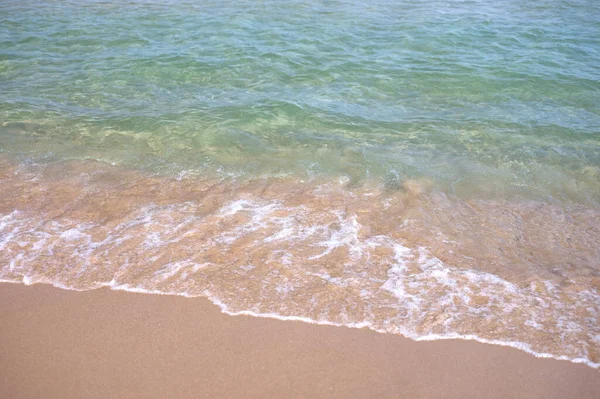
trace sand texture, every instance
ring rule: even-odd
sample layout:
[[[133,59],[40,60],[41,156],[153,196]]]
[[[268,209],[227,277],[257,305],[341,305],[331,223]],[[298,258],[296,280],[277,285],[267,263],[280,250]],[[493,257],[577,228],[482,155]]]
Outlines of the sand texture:
[[[563,361],[540,359],[514,349],[463,341],[416,342],[397,336],[350,328],[311,325],[303,323],[224,315],[209,300],[110,291],[106,289],[84,292],[66,291],[43,285],[28,286],[0,283],[0,398],[66,398],[263,397],[316,397],[497,398],[600,398],[600,373],[592,368]]]

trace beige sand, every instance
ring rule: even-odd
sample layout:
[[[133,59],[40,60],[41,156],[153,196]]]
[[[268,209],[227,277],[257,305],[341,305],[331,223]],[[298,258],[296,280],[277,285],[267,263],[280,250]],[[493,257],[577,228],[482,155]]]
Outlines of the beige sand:
[[[600,311],[600,233],[600,208],[516,199],[463,199],[434,190],[429,193],[426,182],[405,181],[405,187],[387,192],[376,184],[350,188],[333,180],[301,182],[293,177],[225,180],[202,176],[177,180],[88,160],[29,166],[0,154],[0,209],[2,234],[7,238],[0,252],[0,279],[8,281],[50,281],[81,289],[97,288],[108,283],[201,297],[206,291],[233,312],[259,308],[260,312],[299,316],[342,324],[366,322],[382,332],[402,328],[420,335],[472,334],[491,341],[510,339],[528,344],[534,351],[600,362],[600,326],[596,319]]]
[[[354,329],[311,325],[298,322],[227,316],[206,300],[108,291],[71,292],[41,285],[31,286],[0,284],[0,398],[67,398],[262,397],[344,397],[473,398],[600,398],[600,372],[586,366],[548,359],[539,359],[514,349],[463,341],[414,342],[401,337]]]

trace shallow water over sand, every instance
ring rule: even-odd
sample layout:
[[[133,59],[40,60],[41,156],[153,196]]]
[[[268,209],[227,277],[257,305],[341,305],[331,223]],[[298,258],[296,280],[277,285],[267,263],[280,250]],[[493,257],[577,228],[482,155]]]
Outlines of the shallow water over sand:
[[[66,162],[25,166],[4,158],[0,183],[0,280],[29,283],[44,282],[72,289],[92,289],[104,286],[135,291],[208,297],[229,313],[242,313],[369,328],[419,339],[460,337],[516,346],[536,354],[571,359],[597,366],[600,346],[600,273],[597,261],[600,257],[599,210],[579,205],[553,205],[523,199],[466,201],[435,191],[427,181],[407,181],[394,192],[377,186],[348,189],[346,181],[299,181],[287,177],[257,179],[184,177],[179,179],[149,175],[92,161]]]
[[[94,1],[49,2],[3,1],[0,7],[0,151],[32,157],[60,159],[97,159],[131,167],[177,174],[183,170],[220,170],[250,176],[292,174],[302,179],[317,176],[345,176],[356,184],[383,176],[390,182],[427,178],[457,196],[485,195],[491,198],[517,194],[532,199],[599,203],[600,193],[600,79],[599,4],[594,1],[430,1],[317,2],[272,0],[240,4],[236,1],[205,2],[140,0],[128,2]]]

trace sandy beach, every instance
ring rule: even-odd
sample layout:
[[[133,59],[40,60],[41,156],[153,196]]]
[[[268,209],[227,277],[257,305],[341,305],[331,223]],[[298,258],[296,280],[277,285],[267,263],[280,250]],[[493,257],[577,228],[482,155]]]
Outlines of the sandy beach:
[[[43,398],[279,397],[334,397],[483,398],[600,398],[600,376],[597,370],[570,362],[536,358],[515,349],[464,341],[415,342],[403,337],[363,330],[239,316],[226,316],[208,300],[110,291],[106,289],[84,292],[67,291],[43,285],[0,284],[0,398]]]
[[[600,45],[598,40],[600,1],[434,0],[313,1],[301,0],[230,1],[90,0],[52,1],[0,0],[0,399],[43,398],[515,398],[600,399]]]

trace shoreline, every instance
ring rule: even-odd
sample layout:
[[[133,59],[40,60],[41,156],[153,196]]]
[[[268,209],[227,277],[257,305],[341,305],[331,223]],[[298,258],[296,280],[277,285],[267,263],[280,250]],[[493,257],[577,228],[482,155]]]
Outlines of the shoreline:
[[[195,297],[205,296],[231,314],[250,313],[320,321],[331,325],[367,326],[373,330],[416,338],[464,338],[516,347],[536,355],[583,362],[597,367],[600,302],[595,261],[600,255],[595,227],[600,221],[600,212],[593,208],[563,208],[551,204],[504,201],[466,201],[448,197],[415,181],[407,181],[394,192],[349,187],[332,182],[323,185],[283,179],[221,182],[194,177],[183,181],[150,176],[141,172],[89,162],[65,162],[44,166],[27,166],[7,161],[0,175],[3,202],[0,206],[1,233],[0,280],[30,283],[44,282],[80,290],[109,286]]]
[[[113,292],[123,292],[133,294],[182,297],[188,299],[206,300],[213,306],[219,308],[222,314],[232,317],[242,316],[254,318],[275,320],[283,322],[297,322],[320,326],[355,329],[364,329],[379,334],[399,336],[404,339],[408,339],[415,342],[454,341],[473,341],[481,344],[499,346],[518,350],[536,358],[557,360],[585,366],[600,371],[600,365],[583,358],[572,359],[565,356],[558,356],[547,353],[539,353],[534,351],[526,344],[519,342],[496,340],[490,340],[473,335],[432,335],[413,337],[399,333],[395,334],[384,331],[377,330],[366,324],[355,323],[351,324],[339,324],[327,321],[317,320],[299,316],[283,316],[272,313],[257,313],[251,310],[233,311],[228,310],[226,305],[217,299],[205,295],[193,296],[186,294],[172,292],[152,291],[139,288],[108,284],[104,284],[96,288],[84,289],[78,289],[60,285],[51,282],[33,281],[29,280],[21,282],[0,279],[0,284],[10,284],[30,286],[35,285],[47,286],[61,290],[77,292],[102,291],[107,290]]]
[[[262,318],[225,315],[207,299],[152,295],[112,291],[107,288],[91,291],[67,291],[45,285],[30,286],[2,283],[0,289],[2,326],[0,330],[0,344],[3,355],[0,361],[0,396],[13,397],[88,397],[163,397],[167,395],[182,397],[220,396],[235,397],[319,396],[332,397],[504,397],[537,398],[568,397],[591,398],[600,396],[600,379],[597,371],[587,366],[559,360],[538,358],[516,349],[461,340],[418,342],[392,334],[381,334],[365,329],[355,329]]]

